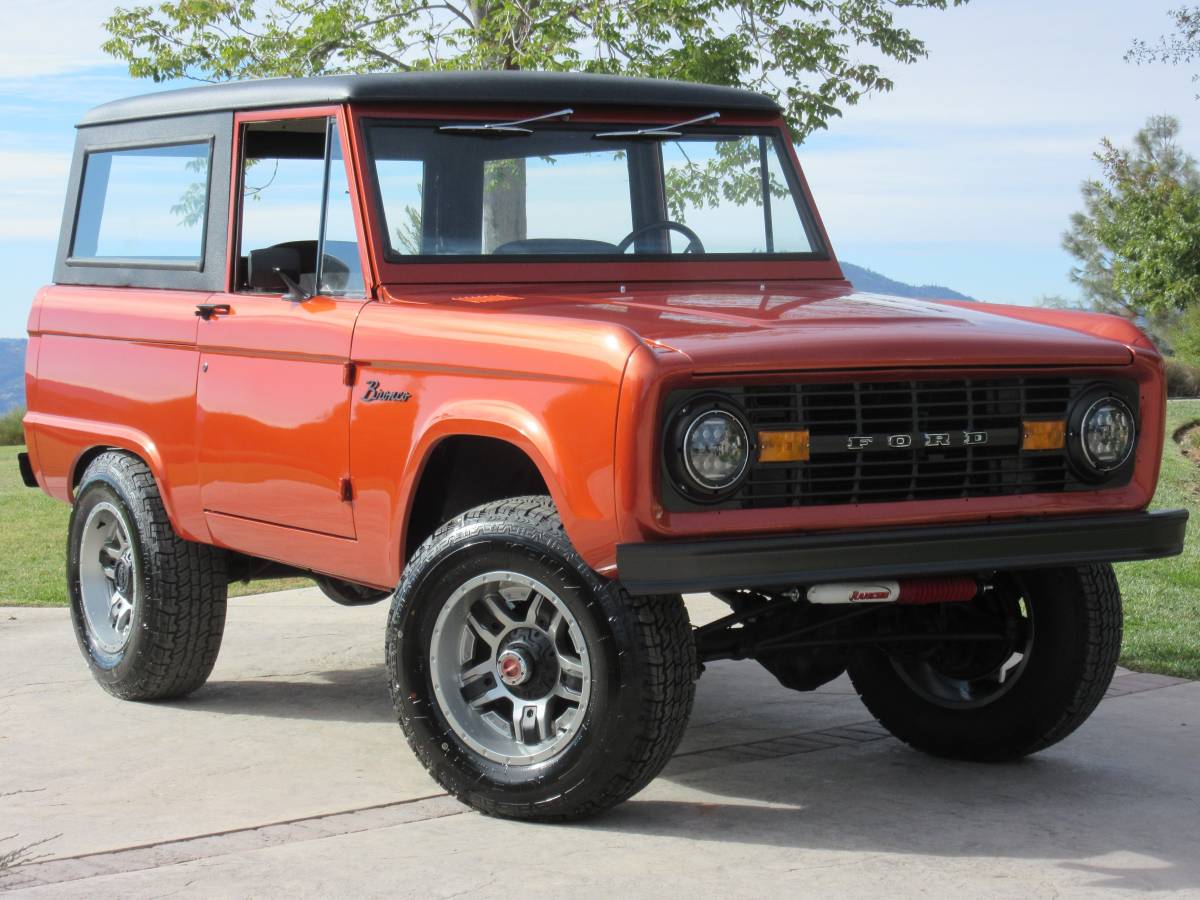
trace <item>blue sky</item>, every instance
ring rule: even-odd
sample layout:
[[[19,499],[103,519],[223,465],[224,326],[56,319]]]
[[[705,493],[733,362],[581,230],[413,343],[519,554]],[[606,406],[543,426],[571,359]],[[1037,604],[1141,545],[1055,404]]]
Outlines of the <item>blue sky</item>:
[[[1090,155],[1103,135],[1125,143],[1152,113],[1173,113],[1183,121],[1183,145],[1200,157],[1200,103],[1188,69],[1129,65],[1121,58],[1133,37],[1153,38],[1168,28],[1167,10],[1179,0],[975,0],[968,7],[944,13],[911,11],[905,17],[928,43],[930,58],[913,66],[895,68],[896,91],[865,101],[801,148],[801,157],[838,256],[905,281],[940,283],[988,301],[1027,303],[1044,294],[1075,295],[1067,277],[1071,261],[1058,247],[1069,214],[1079,207],[1078,184],[1096,172]],[[75,121],[94,104],[152,89],[130,78],[101,54],[102,22],[116,0],[43,0],[36,4],[7,4],[0,40],[0,260],[6,287],[0,310],[0,338],[22,335],[30,298],[51,273]]]

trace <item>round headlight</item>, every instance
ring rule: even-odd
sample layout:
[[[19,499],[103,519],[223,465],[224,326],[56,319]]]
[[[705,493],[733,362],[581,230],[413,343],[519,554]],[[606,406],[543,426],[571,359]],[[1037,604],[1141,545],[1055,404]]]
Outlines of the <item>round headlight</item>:
[[[1085,411],[1080,421],[1079,430],[1080,449],[1087,464],[1097,472],[1107,473],[1119,468],[1128,460],[1134,447],[1136,427],[1133,414],[1127,405],[1116,397],[1106,396],[1095,400]]]
[[[731,413],[721,409],[713,409],[695,416],[685,430],[683,442],[683,461],[686,472],[698,486],[712,490],[726,490],[738,481],[748,465],[750,441],[744,425]]]
[[[716,502],[727,497],[737,489],[748,473],[754,448],[749,424],[734,400],[724,395],[702,395],[691,399],[673,415],[666,439],[664,462],[676,489],[691,500],[702,502]]]

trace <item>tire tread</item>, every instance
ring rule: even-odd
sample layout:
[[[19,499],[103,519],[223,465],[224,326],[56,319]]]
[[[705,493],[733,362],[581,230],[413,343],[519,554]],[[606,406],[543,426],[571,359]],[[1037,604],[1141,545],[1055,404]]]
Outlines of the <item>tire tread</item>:
[[[142,701],[170,699],[186,695],[203,685],[214,667],[222,641],[227,607],[227,579],[224,553],[217,548],[181,539],[171,524],[152,472],[142,460],[125,452],[105,452],[89,465],[81,483],[81,491],[103,473],[127,486],[135,522],[146,532],[133,538],[140,539],[144,596],[140,624],[146,628],[138,659],[129,677],[116,682],[102,682],[105,689],[121,699]]]

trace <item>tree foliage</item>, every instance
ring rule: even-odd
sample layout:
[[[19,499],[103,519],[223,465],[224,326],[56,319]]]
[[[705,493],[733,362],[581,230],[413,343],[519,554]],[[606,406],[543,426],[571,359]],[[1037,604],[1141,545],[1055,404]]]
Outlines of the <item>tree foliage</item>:
[[[1200,57],[1200,6],[1182,6],[1170,11],[1174,33],[1160,37],[1155,43],[1136,39],[1125,57],[1127,61],[1138,63],[1164,62],[1173,65],[1186,65]],[[1193,81],[1200,80],[1200,74],[1193,74]]]
[[[896,19],[899,12],[912,8],[945,9],[968,0],[500,0],[167,0],[154,5],[118,7],[107,21],[106,51],[127,64],[132,75],[160,81],[182,78],[213,82],[252,77],[433,69],[532,69],[618,73],[747,87],[768,93],[779,101],[798,140],[818,128],[869,93],[891,90],[893,83],[881,65],[913,63],[926,55],[925,44]]]
[[[1134,317],[1142,315],[1167,326],[1178,319],[1180,312],[1194,305],[1200,293],[1200,181],[1195,160],[1181,150],[1177,142],[1179,122],[1171,116],[1155,116],[1136,136],[1133,148],[1121,149],[1105,138],[1096,157],[1102,168],[1102,178],[1086,181],[1082,187],[1084,210],[1074,215],[1062,246],[1080,262],[1070,274],[1095,308]]]

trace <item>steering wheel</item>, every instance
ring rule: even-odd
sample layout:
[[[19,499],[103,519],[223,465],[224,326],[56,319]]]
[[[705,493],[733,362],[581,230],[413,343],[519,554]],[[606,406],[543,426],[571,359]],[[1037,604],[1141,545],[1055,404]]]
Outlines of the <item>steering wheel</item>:
[[[660,230],[676,231],[688,238],[690,244],[683,250],[684,254],[702,254],[706,252],[699,236],[690,228],[684,224],[669,220],[661,220],[638,227],[632,231],[618,243],[616,253],[623,254],[635,240],[648,233]]]

